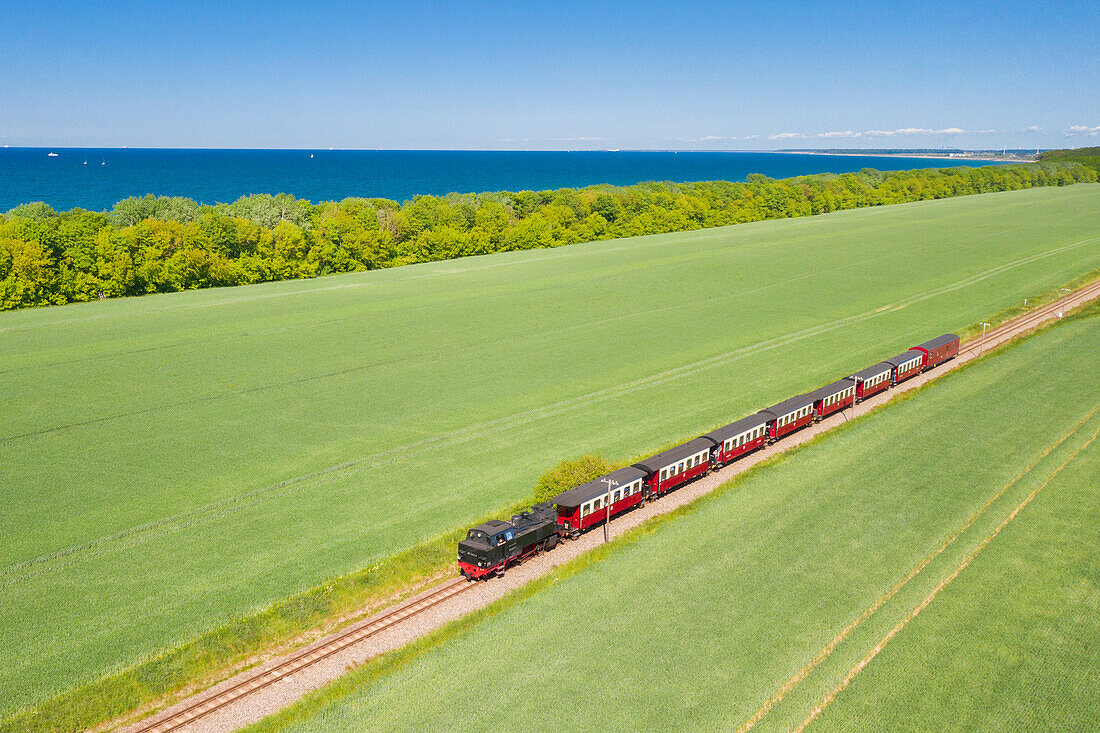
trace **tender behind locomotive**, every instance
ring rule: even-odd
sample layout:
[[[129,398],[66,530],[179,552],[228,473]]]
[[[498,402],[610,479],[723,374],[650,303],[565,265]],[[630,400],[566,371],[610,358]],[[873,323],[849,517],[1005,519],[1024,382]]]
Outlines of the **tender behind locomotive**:
[[[557,514],[550,503],[541,503],[532,507],[532,509],[513,516],[510,522],[499,520],[490,520],[468,531],[467,538],[459,542],[458,561],[461,573],[470,579],[478,579],[490,574],[502,574],[507,566],[544,549],[551,549],[558,542]]]

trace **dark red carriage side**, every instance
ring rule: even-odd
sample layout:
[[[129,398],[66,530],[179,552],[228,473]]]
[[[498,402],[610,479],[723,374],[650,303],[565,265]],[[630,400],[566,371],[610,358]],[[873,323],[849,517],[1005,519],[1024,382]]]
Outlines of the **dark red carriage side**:
[[[713,441],[703,437],[699,437],[637,463],[633,465],[646,473],[648,490],[656,496],[677,487],[707,472],[710,467],[711,451],[714,446]]]

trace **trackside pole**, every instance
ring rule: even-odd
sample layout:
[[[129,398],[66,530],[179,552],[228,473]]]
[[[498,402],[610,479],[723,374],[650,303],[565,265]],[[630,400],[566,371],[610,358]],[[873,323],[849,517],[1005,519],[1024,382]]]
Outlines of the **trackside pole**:
[[[609,540],[609,531],[608,529],[610,517],[611,493],[612,487],[619,485],[619,482],[613,479],[606,478],[600,480],[608,485],[608,492],[605,504],[604,542],[607,543]]]

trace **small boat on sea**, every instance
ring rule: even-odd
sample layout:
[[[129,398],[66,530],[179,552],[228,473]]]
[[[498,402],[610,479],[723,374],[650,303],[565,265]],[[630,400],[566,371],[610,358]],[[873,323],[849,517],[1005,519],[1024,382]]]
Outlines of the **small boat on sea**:
[[[50,152],[49,154],[48,152],[48,157],[58,157],[58,154],[54,152]]]

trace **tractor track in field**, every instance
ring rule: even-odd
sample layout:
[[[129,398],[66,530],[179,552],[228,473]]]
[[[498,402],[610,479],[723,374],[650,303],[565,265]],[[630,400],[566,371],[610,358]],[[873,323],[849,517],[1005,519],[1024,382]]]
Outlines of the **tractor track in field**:
[[[508,570],[505,577],[475,584],[460,578],[444,582],[390,608],[365,618],[294,652],[251,668],[123,729],[123,733],[165,733],[169,731],[232,731],[264,718],[379,654],[393,651],[457,618],[491,603],[518,588],[602,544],[602,532],[590,532]],[[760,462],[810,440],[856,416],[862,415],[1014,338],[1100,297],[1099,279],[1051,303],[1015,318],[964,344],[956,359],[825,419],[672,492],[611,521],[608,534],[614,538],[658,515],[688,504]]]

